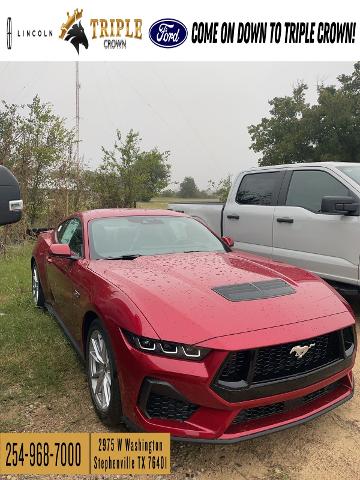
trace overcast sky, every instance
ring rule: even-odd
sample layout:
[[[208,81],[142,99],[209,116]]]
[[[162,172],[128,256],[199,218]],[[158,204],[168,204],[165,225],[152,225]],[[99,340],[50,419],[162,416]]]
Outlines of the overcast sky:
[[[352,63],[294,63],[190,63],[80,63],[80,122],[81,153],[90,167],[94,168],[101,162],[101,144],[108,148],[112,146],[117,128],[126,133],[131,128],[140,132],[145,150],[156,146],[161,150],[171,151],[172,176],[174,181],[181,181],[185,175],[193,176],[201,188],[206,188],[209,179],[218,180],[230,173],[235,174],[242,168],[257,165],[257,156],[249,149],[250,139],[247,128],[251,124],[258,123],[269,111],[268,99],[291,94],[293,86],[301,79],[309,85],[308,102],[316,101],[316,85],[321,82],[335,85],[338,74],[352,72]],[[10,63],[0,62],[0,98],[12,103],[28,103],[37,92],[43,101],[52,102],[56,113],[67,118],[69,127],[75,125],[75,63]]]

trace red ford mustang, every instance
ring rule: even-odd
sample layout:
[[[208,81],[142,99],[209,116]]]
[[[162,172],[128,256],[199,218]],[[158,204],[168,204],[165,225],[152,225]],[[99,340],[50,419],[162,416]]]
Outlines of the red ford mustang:
[[[44,306],[55,316],[86,363],[91,396],[97,413],[106,424],[117,425],[123,420],[133,429],[155,432],[170,432],[173,437],[205,441],[232,442],[295,425],[320,415],[350,399],[353,393],[353,368],[356,346],[354,318],[347,303],[323,281],[311,273],[249,254],[231,251],[229,239],[220,239],[199,222],[185,215],[168,211],[125,210],[115,209],[78,213],[67,219],[56,229],[40,235],[32,257],[33,298],[37,306]]]

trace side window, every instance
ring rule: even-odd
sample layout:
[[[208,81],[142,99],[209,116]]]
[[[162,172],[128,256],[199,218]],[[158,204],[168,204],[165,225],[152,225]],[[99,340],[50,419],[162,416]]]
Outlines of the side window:
[[[57,235],[59,243],[68,244],[71,250],[76,254],[81,257],[83,256],[83,242],[82,225],[79,219],[74,218],[65,222],[58,228]]]
[[[283,176],[283,172],[266,172],[262,173],[248,174],[244,176],[240,184],[236,197],[236,202],[240,204],[261,205],[275,205],[277,200],[278,190]]]
[[[287,196],[286,205],[302,207],[316,213],[321,213],[321,203],[324,196],[349,196],[349,190],[339,181],[327,172],[316,170],[304,170],[302,171],[294,171],[291,179]]]
[[[80,257],[83,257],[83,240],[82,225],[80,221],[78,221],[78,224],[76,229],[69,243],[69,245],[72,251]]]
[[[70,220],[68,220],[64,222],[57,228],[56,235],[58,243],[63,243],[62,240],[63,235]]]

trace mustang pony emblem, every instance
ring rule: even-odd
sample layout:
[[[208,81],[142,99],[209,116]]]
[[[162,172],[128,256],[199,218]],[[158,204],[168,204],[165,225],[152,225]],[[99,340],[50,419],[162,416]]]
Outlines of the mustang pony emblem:
[[[291,349],[290,354],[295,353],[295,356],[300,359],[301,358],[309,351],[309,349],[315,346],[315,343],[312,343],[309,345],[302,346],[298,345],[296,346]]]

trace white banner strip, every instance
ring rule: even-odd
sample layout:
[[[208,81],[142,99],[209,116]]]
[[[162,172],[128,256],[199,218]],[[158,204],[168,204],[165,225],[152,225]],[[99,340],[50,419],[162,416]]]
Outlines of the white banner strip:
[[[347,1],[337,2],[306,0],[296,3],[290,1],[262,0],[227,2],[209,1],[179,2],[139,0],[107,1],[83,0],[62,2],[2,0],[0,7],[0,60],[5,61],[239,61],[336,61],[354,61],[360,57],[360,22],[358,1]]]

